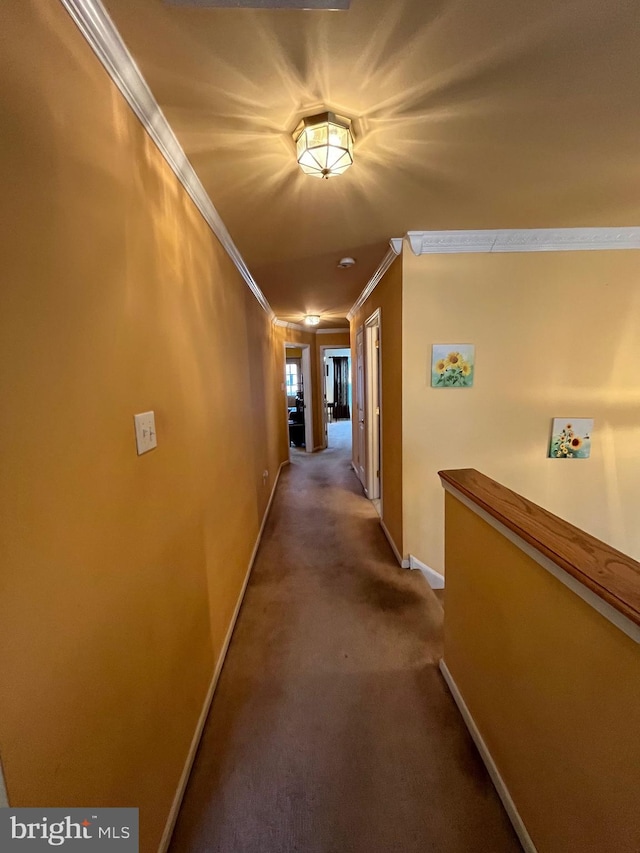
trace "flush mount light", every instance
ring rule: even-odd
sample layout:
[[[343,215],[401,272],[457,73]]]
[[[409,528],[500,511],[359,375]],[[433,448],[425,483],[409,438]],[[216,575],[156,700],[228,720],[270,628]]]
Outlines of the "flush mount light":
[[[311,326],[317,326],[320,322],[320,315],[306,315],[304,319],[305,324]]]
[[[330,112],[303,118],[294,133],[294,140],[296,144],[297,161],[305,174],[321,178],[327,178],[331,176],[341,174],[353,164],[353,138],[350,120]]]
[[[347,269],[355,265],[355,259],[351,257],[343,257],[339,262],[337,266],[341,269]]]

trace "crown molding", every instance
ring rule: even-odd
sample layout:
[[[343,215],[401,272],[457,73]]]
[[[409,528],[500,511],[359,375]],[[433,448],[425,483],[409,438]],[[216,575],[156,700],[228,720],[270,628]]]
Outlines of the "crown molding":
[[[390,247],[369,281],[350,310],[347,315],[347,319],[351,321],[357,312],[364,304],[373,291],[378,285],[393,262],[402,250],[403,238],[393,238],[389,240]]]
[[[235,265],[244,280],[261,306],[272,320],[274,314],[266,298],[254,279],[222,220],[186,155],[119,33],[100,0],[60,0],[63,5],[127,101]]]
[[[304,332],[308,334],[320,335],[333,334],[350,334],[350,329],[347,327],[332,329],[319,329],[312,327],[287,321],[274,317],[272,323],[276,326]]]
[[[316,331],[311,327],[309,327],[299,324],[282,320],[274,316],[273,323],[275,326],[313,334]]]
[[[429,254],[468,253],[563,251],[604,250],[627,249],[640,249],[640,227],[601,228],[523,229],[505,230],[409,231],[406,235],[414,255]]]

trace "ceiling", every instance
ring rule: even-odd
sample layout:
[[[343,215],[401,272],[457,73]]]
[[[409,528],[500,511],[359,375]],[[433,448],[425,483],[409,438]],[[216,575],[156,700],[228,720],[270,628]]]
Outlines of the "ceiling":
[[[412,230],[638,225],[640,202],[640,18],[636,0],[397,0],[352,0],[349,12],[190,8],[153,0],[103,0],[107,8],[250,269],[279,318],[299,323],[305,313],[322,313],[324,327],[347,325],[344,317],[388,249],[388,239]],[[304,176],[296,166],[292,133],[301,116],[328,108],[355,120],[355,165],[344,174],[325,181]],[[348,254],[358,261],[351,270],[337,270],[338,260]]]

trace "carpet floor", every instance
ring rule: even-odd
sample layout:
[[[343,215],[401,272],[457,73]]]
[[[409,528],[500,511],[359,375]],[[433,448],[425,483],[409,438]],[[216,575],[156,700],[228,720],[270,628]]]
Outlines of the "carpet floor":
[[[284,469],[196,758],[171,845],[172,853],[506,853],[522,850],[436,664],[442,652],[443,609],[420,572],[400,569],[380,528],[378,518],[349,465],[349,427],[339,423],[330,431],[328,451],[312,454],[292,451],[292,464]]]

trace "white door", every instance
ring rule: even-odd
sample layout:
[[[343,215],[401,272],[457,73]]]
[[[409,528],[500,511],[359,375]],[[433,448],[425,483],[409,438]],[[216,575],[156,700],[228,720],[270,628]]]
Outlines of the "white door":
[[[357,455],[356,466],[358,477],[366,491],[366,444],[365,421],[365,388],[364,365],[364,352],[363,329],[361,328],[357,331],[356,344],[356,371],[357,393]]]

